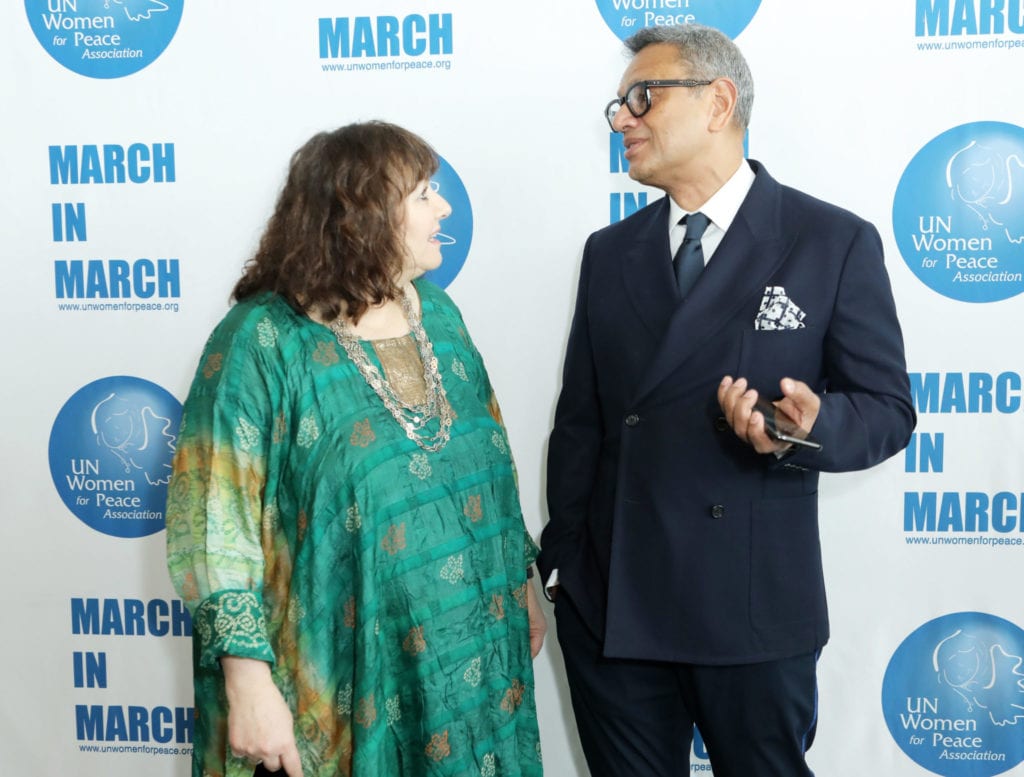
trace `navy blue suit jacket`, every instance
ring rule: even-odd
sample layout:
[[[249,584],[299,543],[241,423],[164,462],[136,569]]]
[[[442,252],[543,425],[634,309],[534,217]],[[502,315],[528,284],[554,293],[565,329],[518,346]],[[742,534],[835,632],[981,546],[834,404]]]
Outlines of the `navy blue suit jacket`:
[[[548,457],[548,524],[543,531],[539,567],[544,580],[557,567],[562,588],[597,636],[604,638],[606,656],[710,664],[753,663],[817,650],[827,641],[828,627],[817,518],[818,472],[866,469],[905,447],[915,423],[901,336],[879,235],[871,223],[778,183],[754,161],[755,180],[736,217],[685,303],[681,303],[672,273],[667,232],[668,200],[663,198],[622,221],[594,233],[587,242]],[[773,400],[782,376],[804,381],[822,396],[822,405],[812,433],[824,446],[819,453],[801,450],[783,458],[758,454],[728,428],[716,398],[717,385],[725,374],[744,378]],[[780,286],[806,314],[803,328],[780,331],[755,330],[754,322],[767,287]]]

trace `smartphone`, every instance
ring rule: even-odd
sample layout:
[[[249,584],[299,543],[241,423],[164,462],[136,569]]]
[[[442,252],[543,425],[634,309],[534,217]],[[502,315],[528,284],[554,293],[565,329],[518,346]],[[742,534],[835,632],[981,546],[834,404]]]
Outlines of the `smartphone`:
[[[753,409],[762,414],[765,420],[765,431],[770,438],[779,441],[816,450],[821,450],[822,446],[800,427],[788,416],[773,404],[759,395]]]
[[[287,777],[287,773],[283,769],[275,771],[268,770],[261,762],[254,767],[253,777],[267,777],[273,775],[279,775],[285,777]]]

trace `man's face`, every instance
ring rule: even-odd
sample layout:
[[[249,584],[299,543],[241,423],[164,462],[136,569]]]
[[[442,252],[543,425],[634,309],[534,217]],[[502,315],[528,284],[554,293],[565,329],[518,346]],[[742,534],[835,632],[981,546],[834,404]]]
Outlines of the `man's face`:
[[[613,121],[614,129],[623,133],[630,177],[645,184],[668,190],[680,182],[692,181],[700,172],[699,162],[708,141],[707,123],[711,88],[651,87],[651,106],[648,112],[639,118],[633,116],[627,107],[621,106]],[[680,60],[677,48],[671,44],[651,44],[637,53],[623,75],[617,92],[620,97],[635,83],[642,80],[683,79],[690,77],[687,66]]]

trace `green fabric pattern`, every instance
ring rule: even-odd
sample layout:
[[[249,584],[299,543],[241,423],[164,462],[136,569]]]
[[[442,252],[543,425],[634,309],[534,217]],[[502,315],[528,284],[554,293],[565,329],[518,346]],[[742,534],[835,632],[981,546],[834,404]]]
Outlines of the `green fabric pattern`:
[[[417,280],[423,318],[455,416],[449,443],[438,453],[427,453],[410,441],[354,367],[328,328],[295,313],[281,298],[267,294],[235,305],[209,338],[184,408],[167,505],[168,564],[173,582],[192,613],[196,717],[194,777],[249,777],[253,766],[231,754],[226,742],[227,705],[218,658],[226,654],[265,660],[293,715],[305,776],[404,777],[539,777],[542,773],[529,645],[525,571],[538,552],[522,520],[513,459],[487,374],[456,307],[440,288]]]

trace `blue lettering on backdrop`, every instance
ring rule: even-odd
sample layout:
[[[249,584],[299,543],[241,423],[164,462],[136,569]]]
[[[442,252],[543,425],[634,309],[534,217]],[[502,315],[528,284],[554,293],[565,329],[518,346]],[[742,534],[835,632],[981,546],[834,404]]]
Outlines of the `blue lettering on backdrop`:
[[[449,55],[453,53],[453,26],[451,13],[426,15],[412,14],[401,18],[394,16],[323,17],[318,19],[319,55],[321,59],[360,58],[438,55]]]
[[[615,223],[633,214],[648,204],[648,192],[612,192],[610,195],[609,224]]]
[[[998,35],[1006,33],[1024,34],[1024,4],[1019,0],[916,0],[915,19],[915,35],[919,37],[991,35]]]
[[[181,297],[179,260],[175,258],[152,260],[143,258],[131,262],[124,260],[55,260],[55,290],[57,299],[125,299],[129,298],[150,299],[155,296],[162,299]]]
[[[106,688],[108,684],[106,652],[74,651],[72,655],[74,688]]]
[[[76,738],[81,741],[130,742],[144,742],[190,744],[193,740],[195,713],[192,707],[153,707],[114,705],[107,706],[77,704],[75,710]]]
[[[615,132],[609,132],[609,172],[613,174],[624,173],[628,174],[629,168],[629,164],[625,154],[625,148],[622,134]]]
[[[718,28],[733,39],[744,30],[760,7],[760,0],[733,0],[727,3],[720,0],[596,0],[597,7],[609,29],[623,40],[644,27],[698,23]]]
[[[48,146],[50,184],[72,184],[173,183],[176,177],[174,143],[133,143],[127,147],[117,144]]]
[[[60,203],[51,203],[51,217],[53,242],[87,241],[87,224],[84,203],[78,203],[63,203],[63,209]]]
[[[72,513],[91,528],[113,537],[130,538],[147,536],[163,529],[166,495],[181,413],[181,404],[160,386],[136,377],[116,376],[97,380],[78,390],[60,410],[52,428],[49,444],[49,461],[52,479],[62,500]]]
[[[1020,517],[1024,503],[1024,494],[1007,491],[989,492],[977,491],[908,491],[904,493],[903,530],[905,534],[947,535],[942,537],[906,537],[908,544],[942,545],[1024,546],[1024,520]],[[919,414],[994,415],[1021,412],[1024,381],[1020,373],[1007,371],[999,373],[977,372],[909,373],[912,398]],[[944,472],[945,434],[920,432],[914,434],[904,453],[905,472]]]
[[[71,609],[71,630],[74,635],[190,637],[192,633],[191,616],[181,600],[152,599],[145,601],[139,599],[95,598],[72,597],[70,601]]]
[[[694,725],[693,729],[692,752],[696,759],[703,761],[709,761],[709,756],[703,738],[698,728]]]
[[[181,295],[181,278],[178,258],[97,259],[59,259],[54,262],[55,297],[59,300],[127,300],[178,299]],[[127,145],[117,144],[49,145],[48,150],[50,185],[120,184],[174,183],[176,179],[175,143],[169,142],[145,143],[137,142]],[[55,242],[87,241],[86,207],[84,203],[52,203],[51,207],[52,237]],[[164,309],[158,302],[154,309]]]
[[[609,194],[609,224],[613,224],[626,218],[644,207],[648,204],[649,196],[649,191],[616,191]],[[628,176],[629,168],[629,163],[625,155],[625,148],[622,134],[611,131],[609,135],[609,172],[614,175],[624,174]],[[744,155],[746,158],[748,150],[749,131],[744,136]]]
[[[961,373],[957,372],[945,373],[931,372],[925,373],[913,372],[909,374],[912,395],[917,411],[922,414],[1010,414],[1020,412],[1023,382],[1020,372],[1004,372],[997,374],[982,372]]]
[[[941,616],[919,627],[900,644],[890,661],[883,680],[882,705],[886,723],[895,742],[917,765],[945,777],[988,777],[1011,770],[1024,759],[1024,671],[1024,632],[1014,623],[993,615],[977,612],[963,612]]]
[[[905,533],[972,533],[985,534],[993,532],[999,534],[1024,533],[1024,524],[1021,520],[1021,507],[1024,495],[1005,491],[991,494],[970,491],[966,492],[904,492],[904,524],[903,529]],[[1023,545],[1021,538],[1014,538],[1012,545]]]
[[[25,0],[25,9],[31,27],[40,44],[61,65],[78,74],[103,79],[124,77],[145,68],[163,53],[176,33],[183,11],[183,0]]]
[[[914,432],[911,436],[910,441],[904,451],[905,471],[909,473],[916,472],[943,472],[944,466],[945,437],[944,433]]]
[[[944,132],[925,145],[910,162],[898,183],[893,208],[893,224],[897,245],[907,266],[924,284],[941,295],[964,302],[981,303],[1004,300],[1024,291],[1024,128],[1006,123],[988,121],[962,125]]]
[[[609,224],[615,223],[631,215],[647,205],[649,193],[645,191],[633,192],[611,192],[609,198]],[[613,174],[628,174],[629,164],[625,156],[625,150],[622,133],[609,132],[609,172]]]

